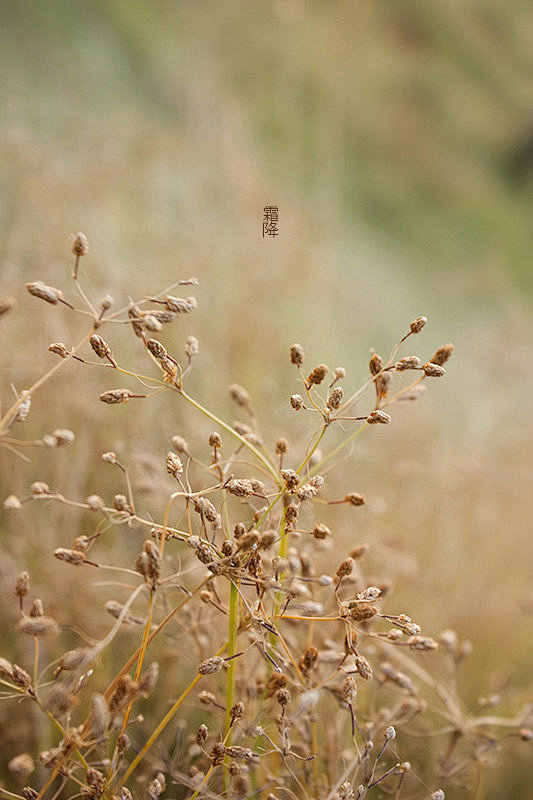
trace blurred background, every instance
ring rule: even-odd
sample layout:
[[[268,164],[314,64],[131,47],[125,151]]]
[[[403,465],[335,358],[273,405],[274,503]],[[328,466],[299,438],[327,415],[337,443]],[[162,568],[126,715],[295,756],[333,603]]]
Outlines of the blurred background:
[[[533,575],[530,500],[532,481],[532,273],[533,117],[531,98],[533,6],[525,0],[362,2],[305,0],[173,2],[130,0],[0,2],[0,32],[1,292],[19,300],[15,312],[2,321],[2,407],[56,361],[46,348],[52,340],[73,344],[85,329],[66,309],[48,307],[23,292],[25,281],[42,280],[70,292],[71,233],[84,230],[92,248],[80,267],[83,286],[96,302],[107,291],[122,302],[154,293],[182,278],[198,276],[198,311],[165,331],[167,345],[181,348],[189,333],[199,336],[201,347],[190,390],[228,418],[235,414],[228,400],[228,383],[242,383],[253,396],[268,443],[285,434],[301,448],[310,426],[290,413],[286,396],[298,389],[286,355],[293,340],[303,343],[309,362],[344,366],[354,388],[365,379],[370,346],[386,355],[419,313],[429,318],[425,331],[405,349],[426,359],[449,340],[456,348],[445,379],[431,384],[424,400],[397,406],[391,427],[366,434],[336,469],[341,487],[365,492],[369,502],[345,537],[371,544],[376,574],[393,579],[396,607],[409,609],[429,636],[450,627],[475,644],[462,676],[467,704],[494,693],[503,696],[498,711],[514,714],[531,694]],[[95,401],[110,379],[69,365],[37,395],[23,438],[37,438],[59,427],[71,428],[78,437],[71,450],[29,453],[28,464],[3,449],[0,470],[1,494],[27,494],[29,483],[42,478],[69,497],[104,491],[110,480],[98,462],[100,452],[114,448],[127,460],[149,451],[160,460],[171,436],[191,424],[173,400],[156,401],[141,413],[133,402],[116,413]],[[52,507],[2,520],[0,570],[4,592],[6,658],[25,659],[11,631],[18,610],[10,589],[19,570],[27,567],[48,611],[69,619],[64,597],[76,605],[76,579],[52,562],[52,547],[67,546],[81,529],[78,516]],[[511,741],[490,778],[486,798],[529,798],[533,772],[529,746]],[[262,238],[263,206],[279,206],[279,237]],[[130,363],[131,336],[113,341],[120,363]],[[4,727],[2,761],[19,751]],[[202,443],[207,429],[202,421],[186,438]],[[8,704],[1,705],[0,720],[9,720]]]

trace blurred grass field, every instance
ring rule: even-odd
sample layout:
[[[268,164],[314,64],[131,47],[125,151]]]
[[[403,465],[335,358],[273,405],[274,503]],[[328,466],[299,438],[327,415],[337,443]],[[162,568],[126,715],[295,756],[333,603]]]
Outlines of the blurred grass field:
[[[500,691],[511,712],[531,694],[533,565],[529,504],[533,426],[527,410],[532,389],[532,279],[533,119],[531,115],[531,52],[533,8],[527,1],[362,3],[294,0],[182,3],[111,0],[40,3],[0,1],[1,295],[16,296],[19,307],[2,322],[2,406],[55,362],[46,349],[50,341],[74,342],[81,332],[65,310],[44,308],[22,290],[29,279],[68,286],[70,233],[83,229],[92,247],[80,274],[90,296],[143,297],[192,274],[200,279],[198,311],[170,334],[180,345],[191,332],[202,347],[192,387],[229,419],[233,413],[224,387],[236,380],[251,392],[273,442],[293,424],[286,398],[294,388],[286,351],[293,340],[302,342],[311,361],[344,366],[356,386],[366,375],[369,345],[386,353],[418,313],[430,318],[420,346],[428,358],[438,346],[452,340],[457,347],[446,378],[418,404],[401,406],[385,435],[370,433],[338,468],[348,491],[355,483],[370,499],[351,536],[373,545],[393,582],[398,602],[417,609],[417,618],[431,635],[451,626],[475,645],[463,675],[468,701]],[[61,426],[78,435],[72,450],[33,454],[26,464],[4,449],[0,466],[1,495],[22,494],[39,478],[76,497],[99,490],[99,453],[112,448],[130,457],[146,449],[160,455],[185,420],[169,399],[152,403],[139,419],[132,405],[117,416],[95,402],[108,377],[79,378],[72,363],[37,395],[25,432],[32,439]],[[61,590],[80,606],[74,580],[52,562],[51,547],[64,545],[81,521],[58,507],[42,512],[2,521],[0,571],[4,593],[3,639],[21,660],[11,628],[18,610],[10,589],[19,570],[28,567],[50,612],[57,610],[54,581],[73,581]],[[490,778],[486,798],[529,798],[533,774],[529,748],[514,744]],[[261,237],[262,208],[270,203],[280,206],[280,236],[269,241]],[[14,753],[7,703],[0,708],[2,764]]]

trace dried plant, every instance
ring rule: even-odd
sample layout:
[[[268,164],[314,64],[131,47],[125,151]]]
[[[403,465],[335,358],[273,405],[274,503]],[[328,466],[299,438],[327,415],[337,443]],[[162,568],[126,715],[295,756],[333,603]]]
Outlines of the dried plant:
[[[295,413],[309,415],[310,436],[303,443],[277,436],[275,419],[266,431],[276,439],[273,449],[267,446],[248,390],[235,383],[228,394],[246,420],[228,424],[186,389],[200,345],[194,336],[186,338],[182,354],[153,337],[196,308],[196,298],[173,296],[174,286],[155,296],[126,304],[116,312],[110,295],[93,305],[80,284],[78,264],[89,252],[88,239],[80,232],[73,241],[73,283],[83,307],[64,299],[62,291],[35,281],[25,286],[35,298],[86,317],[91,327],[75,346],[54,342],[47,348],[59,361],[28,389],[20,392],[0,421],[0,442],[14,454],[26,447],[64,448],[75,439],[71,430],[59,429],[31,442],[17,437],[37,390],[61,368],[110,370],[109,388],[98,399],[106,405],[157,403],[163,391],[204,417],[214,429],[197,453],[188,443],[184,429],[172,437],[166,453],[159,454],[160,473],[153,480],[152,493],[165,498],[165,512],[141,511],[129,465],[111,449],[101,455],[122,483],[122,492],[73,499],[37,480],[26,497],[7,496],[5,510],[21,514],[28,503],[52,502],[93,515],[93,530],[54,550],[64,569],[79,569],[87,582],[104,571],[115,573],[116,598],[91,611],[108,630],[98,641],[86,636],[67,652],[61,647],[62,621],[46,615],[40,599],[31,600],[30,574],[22,571],[13,590],[20,608],[16,631],[34,640],[34,662],[25,668],[0,658],[0,678],[4,700],[25,700],[39,709],[55,743],[39,753],[15,753],[8,766],[15,784],[6,797],[158,798],[281,797],[352,800],[389,794],[395,798],[444,798],[447,785],[472,785],[477,792],[484,765],[506,737],[533,738],[528,707],[512,719],[466,709],[457,691],[457,673],[470,649],[452,630],[431,637],[394,601],[386,577],[372,583],[365,576],[366,544],[354,542],[346,553],[330,514],[341,504],[349,521],[367,501],[361,491],[340,492],[329,468],[356,438],[392,421],[396,404],[418,399],[432,379],[442,377],[454,346],[445,344],[430,359],[399,355],[400,346],[423,331],[427,318],[417,317],[386,359],[372,352],[367,379],[357,388],[349,384],[345,368],[307,367],[303,346],[293,343],[289,352],[298,390],[287,399]],[[133,564],[106,563],[106,543],[114,534],[135,541],[138,554]],[[128,342],[128,364],[116,356],[111,342],[125,329]],[[108,684],[101,664],[110,652],[112,663],[124,660]],[[56,637],[44,663],[40,655],[41,637]],[[331,429],[341,434],[341,441],[325,451]],[[157,699],[160,663],[166,695]],[[173,728],[178,747],[163,746]],[[0,305],[3,316],[15,302],[7,297]],[[178,282],[183,287],[199,283],[193,278]],[[124,657],[135,634],[139,640]]]

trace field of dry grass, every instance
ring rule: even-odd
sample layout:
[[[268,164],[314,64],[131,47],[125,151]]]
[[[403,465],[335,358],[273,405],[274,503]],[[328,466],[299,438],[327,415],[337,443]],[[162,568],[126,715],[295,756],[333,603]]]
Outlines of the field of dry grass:
[[[186,391],[231,425],[235,419],[251,424],[246,408],[234,406],[228,387],[236,382],[249,392],[265,446],[274,459],[275,444],[281,436],[289,441],[286,466],[297,468],[318,425],[313,415],[293,411],[287,398],[305,392],[287,349],[300,341],[307,355],[305,367],[323,363],[346,368],[345,397],[367,379],[371,347],[385,356],[417,315],[426,315],[429,323],[400,353],[427,359],[451,340],[456,346],[445,375],[415,402],[394,404],[391,424],[370,426],[328,468],[302,528],[310,531],[325,511],[333,534],[325,542],[291,532],[303,562],[281,564],[281,585],[305,587],[305,553],[319,574],[333,575],[348,553],[369,544],[362,573],[339,589],[341,601],[369,586],[390,586],[390,594],[378,605],[380,613],[406,613],[436,642],[445,629],[474,645],[455,677],[442,643],[436,653],[391,647],[361,631],[361,653],[374,667],[375,677],[368,684],[357,676],[358,696],[353,704],[362,731],[351,737],[350,705],[340,701],[344,679],[339,672],[319,697],[318,725],[301,696],[325,680],[343,646],[340,622],[279,621],[296,666],[281,644],[262,634],[275,661],[280,658],[292,697],[285,713],[293,728],[275,720],[281,707],[263,694],[273,666],[253,641],[259,634],[245,619],[243,599],[234,668],[204,678],[224,706],[233,674],[235,698],[246,705],[234,742],[266,751],[265,742],[251,735],[260,723],[278,744],[290,736],[297,756],[261,755],[259,766],[241,760],[239,777],[219,767],[200,790],[282,796],[278,778],[298,797],[330,797],[342,772],[372,738],[376,740],[352,787],[363,783],[370,796],[429,797],[441,785],[448,798],[527,798],[532,780],[530,743],[490,725],[465,735],[446,756],[458,718],[517,717],[531,697],[532,562],[528,495],[533,431],[526,405],[531,392],[530,167],[523,67],[527,56],[528,4],[515,0],[514,15],[487,1],[469,8],[408,3],[403,10],[338,3],[337,16],[316,3],[277,3],[266,17],[255,4],[158,7],[148,14],[145,3],[3,4],[1,63],[6,121],[0,139],[3,210],[1,294],[18,302],[1,320],[2,414],[15,397],[60,361],[47,348],[52,341],[72,346],[90,330],[91,319],[47,304],[25,292],[24,283],[42,280],[81,304],[72,281],[72,233],[86,231],[91,249],[80,261],[80,283],[93,305],[108,291],[115,309],[195,275],[200,283],[169,294],[195,295],[199,308],[158,332],[149,332],[180,360],[188,336],[200,341]],[[219,428],[173,392],[110,407],[98,400],[101,392],[140,384],[70,359],[32,397],[32,409],[6,436],[29,442],[65,428],[76,440],[68,447],[2,447],[0,485],[2,497],[27,495],[40,480],[69,499],[127,494],[121,469],[100,459],[107,451],[128,465],[138,514],[160,524],[176,480],[165,472],[172,436],[185,436],[192,454],[209,466],[208,435]],[[54,559],[54,551],[92,534],[101,521],[93,512],[42,499],[1,517],[2,657],[33,675],[34,637],[17,632],[16,576],[27,569],[32,580],[27,612],[36,596],[62,630],[56,636],[39,638],[39,671],[65,652],[96,643],[117,621],[105,611],[108,601],[123,602],[144,579],[139,575],[74,566]],[[213,597],[184,608],[147,650],[144,668],[158,660],[158,685],[148,699],[137,699],[122,775],[204,660],[224,644],[232,602],[227,575],[217,578]],[[228,732],[224,712],[196,700],[200,685],[179,710],[127,783],[136,798],[161,770],[169,783],[163,798],[191,797],[210,761],[195,748],[196,728],[207,720],[210,733],[206,750]],[[36,758],[62,738],[32,699],[5,698],[0,705],[0,780],[19,797],[23,785],[41,789],[51,772],[41,765],[23,782],[6,765],[21,752]],[[94,675],[71,712],[54,711],[61,727],[85,721],[93,693],[104,691],[137,647],[146,626],[150,588],[136,600],[133,616],[94,662]],[[110,529],[91,546],[88,559],[133,570],[149,529],[121,524]],[[161,373],[129,326],[105,326],[117,364],[153,378]],[[164,545],[162,576],[180,575],[189,591],[205,575],[194,549],[172,539]],[[108,775],[125,709],[120,707],[103,743],[90,752],[89,762]],[[378,762],[373,778],[408,760],[422,782],[400,771],[371,789],[367,779],[390,722],[399,734]],[[451,723],[441,721],[442,692],[434,693],[417,671],[422,668],[462,702]],[[184,597],[179,578],[156,591],[156,625]],[[415,693],[379,684],[385,654],[417,686]],[[296,615],[307,617],[306,602],[324,603],[324,617],[336,610],[329,587],[295,596]],[[281,235],[271,242],[261,239],[262,206],[280,205]],[[277,512],[260,529],[276,529],[273,550],[262,550],[265,575],[282,541],[282,521]],[[324,457],[354,430],[349,420],[328,426]],[[298,661],[312,645],[319,650],[319,666],[298,682]],[[397,709],[405,699],[429,704],[428,712],[411,722]],[[364,506],[320,506],[353,491],[365,493]],[[229,497],[230,518],[251,523],[253,510]],[[269,620],[283,602],[272,588],[264,601]],[[185,507],[177,508],[171,524],[189,534]],[[201,467],[190,465],[196,486],[206,486]],[[226,489],[213,495],[217,511],[224,512]],[[69,783],[59,796],[70,797],[82,788]],[[192,535],[200,535],[199,514],[193,510]],[[246,588],[246,603],[257,597],[256,586]],[[248,478],[246,464],[229,471]],[[369,412],[371,395],[355,408]],[[97,362],[87,343],[80,353]]]

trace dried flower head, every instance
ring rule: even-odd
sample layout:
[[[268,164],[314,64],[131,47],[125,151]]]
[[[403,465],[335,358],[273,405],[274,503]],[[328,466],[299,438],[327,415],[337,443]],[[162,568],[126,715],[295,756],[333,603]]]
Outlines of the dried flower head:
[[[417,334],[423,329],[427,322],[427,318],[423,316],[419,316],[414,320],[410,324],[410,332],[413,334]]]
[[[85,234],[79,231],[74,237],[72,248],[72,253],[79,257],[87,255],[89,251],[89,245],[88,240]]]
[[[305,354],[303,348],[300,344],[292,344],[290,350],[290,360],[292,364],[299,366],[303,364],[305,358]]]
[[[320,385],[323,381],[325,377],[329,370],[328,366],[324,364],[320,364],[314,368],[307,378],[307,384],[308,388],[314,385]]]

